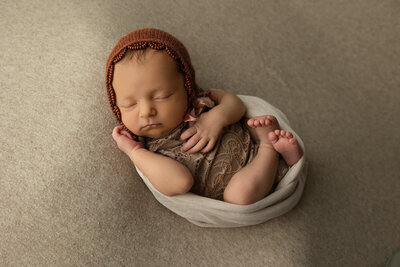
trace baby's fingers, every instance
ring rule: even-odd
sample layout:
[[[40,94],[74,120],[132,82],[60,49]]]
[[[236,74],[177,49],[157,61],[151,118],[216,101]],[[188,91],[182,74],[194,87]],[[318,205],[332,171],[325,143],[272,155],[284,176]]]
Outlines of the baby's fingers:
[[[114,139],[115,139],[121,135],[121,133],[120,133],[123,127],[124,126],[117,126],[113,129],[112,136]]]
[[[132,140],[136,141],[135,138],[131,137],[133,136],[125,130],[124,131],[123,126],[118,126],[113,129],[113,131],[112,136],[115,141],[118,142],[127,138],[130,140]]]
[[[201,151],[202,153],[206,153],[212,150],[213,149],[216,142],[216,139],[213,138],[209,140],[207,146],[202,149]]]
[[[130,139],[134,140],[134,139],[130,133],[125,130],[121,130],[120,134],[125,136],[129,138]]]
[[[203,149],[207,144],[208,140],[204,138],[198,141],[196,145],[186,152],[188,152],[190,154],[196,153]]]
[[[182,139],[180,140],[185,140],[192,136],[197,132],[195,128],[193,127],[188,128],[190,129],[185,130],[182,134],[180,138]]]
[[[200,141],[201,137],[199,135],[195,135],[193,136],[182,146],[181,150],[182,152],[186,152],[188,150],[192,148]]]

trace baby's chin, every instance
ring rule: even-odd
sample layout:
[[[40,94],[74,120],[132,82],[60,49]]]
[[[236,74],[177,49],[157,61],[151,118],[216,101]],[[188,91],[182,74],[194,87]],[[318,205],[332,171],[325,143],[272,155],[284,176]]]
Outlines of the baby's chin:
[[[173,130],[169,129],[155,128],[156,129],[151,129],[144,131],[143,131],[136,135],[143,137],[151,138],[155,139],[156,138],[161,138],[166,136]]]

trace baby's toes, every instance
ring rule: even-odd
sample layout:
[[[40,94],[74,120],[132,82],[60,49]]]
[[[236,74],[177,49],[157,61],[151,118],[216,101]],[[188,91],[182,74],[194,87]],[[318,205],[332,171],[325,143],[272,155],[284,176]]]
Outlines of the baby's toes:
[[[279,139],[277,135],[276,136],[275,132],[271,132],[273,131],[269,132],[268,137],[272,144],[275,144]]]
[[[293,138],[293,136],[291,132],[286,132],[286,137],[289,138]]]

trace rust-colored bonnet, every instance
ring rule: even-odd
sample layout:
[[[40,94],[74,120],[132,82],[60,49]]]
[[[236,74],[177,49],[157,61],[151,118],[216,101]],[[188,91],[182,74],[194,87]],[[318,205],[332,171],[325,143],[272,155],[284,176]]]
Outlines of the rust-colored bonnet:
[[[185,88],[187,92],[190,111],[191,105],[200,92],[200,90],[195,81],[195,73],[187,50],[179,40],[167,32],[158,29],[150,28],[135,30],[121,38],[117,43],[110,54],[106,66],[106,75],[105,80],[107,93],[111,108],[119,123],[124,126],[125,129],[128,130],[125,126],[122,121],[120,110],[116,104],[116,96],[112,84],[115,64],[122,59],[128,50],[139,50],[149,48],[157,50],[163,50],[177,62],[180,69],[183,73],[184,77]]]

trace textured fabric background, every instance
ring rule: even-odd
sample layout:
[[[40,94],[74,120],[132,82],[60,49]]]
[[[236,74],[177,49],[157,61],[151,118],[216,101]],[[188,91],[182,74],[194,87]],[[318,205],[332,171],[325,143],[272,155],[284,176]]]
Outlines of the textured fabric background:
[[[400,5],[398,1],[210,1],[135,1],[105,1],[7,1],[0,2],[0,86],[0,266],[189,266],[382,266],[393,251],[400,248],[400,141],[399,115],[400,111]],[[104,69],[107,57],[118,38],[140,27],[158,27],[175,35],[188,47],[200,86],[221,88],[236,93],[261,97],[283,111],[306,145],[309,164],[309,174],[303,197],[297,207],[287,214],[264,224],[245,228],[225,229],[202,229],[172,213],[156,201],[141,180],[130,161],[116,146],[110,134],[116,122],[109,108],[104,85]]]

